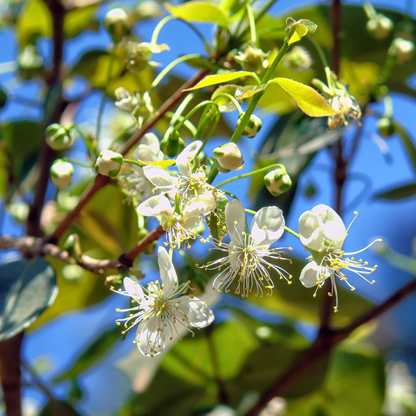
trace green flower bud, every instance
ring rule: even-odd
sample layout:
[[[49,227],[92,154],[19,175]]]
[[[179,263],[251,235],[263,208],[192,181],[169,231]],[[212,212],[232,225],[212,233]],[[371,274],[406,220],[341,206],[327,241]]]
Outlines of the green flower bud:
[[[127,22],[127,15],[124,10],[118,8],[110,10],[105,16],[104,21],[104,26],[112,38],[115,43],[119,43],[123,37],[126,33],[128,27]]]
[[[186,144],[177,131],[170,131],[163,139],[160,144],[160,149],[166,156],[170,157],[174,157],[178,155],[182,152],[186,146]]]
[[[258,48],[250,41],[243,45],[242,49],[234,58],[235,61],[240,64],[243,70],[257,73],[267,68],[268,64],[268,59],[267,61],[268,54],[264,53],[261,49]]]
[[[379,13],[370,18],[367,23],[366,26],[367,31],[371,33],[376,39],[382,39],[388,36],[392,30],[394,26],[394,24],[392,20],[382,14]]]
[[[0,109],[4,107],[7,101],[8,97],[5,91],[1,88],[0,89]]]
[[[46,129],[46,142],[52,149],[57,150],[62,150],[67,149],[72,146],[74,139],[73,131],[69,128],[63,126],[57,123],[49,125]]]
[[[380,135],[386,138],[390,137],[395,134],[395,128],[392,121],[390,117],[383,117],[378,120],[378,121],[376,125],[378,131]]]
[[[261,129],[262,127],[262,123],[261,119],[254,115],[251,115],[249,121],[248,121],[242,134],[247,137],[250,138],[254,138]],[[241,113],[237,122],[236,126],[238,127],[245,113]]]
[[[11,215],[16,222],[23,223],[27,220],[30,208],[28,203],[23,201],[19,201],[14,203],[10,205],[9,210],[10,215]]]
[[[408,60],[412,58],[415,48],[415,44],[411,41],[401,38],[395,38],[392,43],[388,51],[389,54],[396,57],[397,63],[401,64]]]
[[[70,256],[77,260],[81,258],[82,254],[82,250],[81,249],[79,236],[76,234],[71,234],[66,240],[64,243],[63,248],[67,251]]]
[[[43,60],[41,56],[40,56],[36,47],[32,45],[28,45],[19,54],[17,58],[17,65],[20,78],[27,80],[31,79],[37,75],[43,67]]]
[[[67,187],[72,183],[73,174],[74,170],[72,164],[68,162],[64,162],[63,160],[57,159],[52,165],[50,169],[50,175],[52,183],[59,189]]]
[[[116,177],[120,172],[123,161],[123,156],[110,150],[103,150],[99,155],[94,166],[96,171],[100,174],[105,176]]]
[[[213,150],[213,155],[215,159],[217,167],[220,172],[225,173],[238,169],[242,167],[244,163],[243,155],[238,147],[235,143],[232,142],[218,147]]]
[[[289,190],[292,186],[292,182],[290,177],[287,173],[286,169],[282,166],[267,174],[264,178],[264,182],[266,186],[270,193],[274,196],[278,196]]]
[[[292,70],[297,72],[299,71],[303,71],[307,70],[311,67],[313,62],[308,51],[304,47],[296,45],[284,56],[284,64]]]

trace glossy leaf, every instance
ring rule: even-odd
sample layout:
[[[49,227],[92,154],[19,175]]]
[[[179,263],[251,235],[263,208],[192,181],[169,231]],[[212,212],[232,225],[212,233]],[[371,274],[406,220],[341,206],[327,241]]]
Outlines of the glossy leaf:
[[[403,185],[381,192],[376,195],[376,198],[380,199],[391,200],[399,200],[408,198],[413,197],[416,193],[416,182],[413,182]]]
[[[0,341],[10,338],[22,331],[34,322],[44,310],[54,302],[58,291],[56,284],[56,276],[55,272],[48,262],[42,258],[38,258],[30,261],[22,260],[1,264],[0,269]]]
[[[16,26],[18,40],[21,48],[34,42],[38,37],[45,36],[52,36],[52,17],[46,3],[40,0],[25,1],[24,7],[18,18]]]
[[[311,117],[322,117],[336,114],[336,112],[324,98],[314,89],[306,85],[291,79],[283,78],[275,78],[269,81],[268,85],[271,83],[276,83],[292,96],[301,110]]]
[[[237,71],[237,72],[209,75],[193,87],[185,90],[186,91],[191,91],[214,85],[224,84],[231,81],[245,77],[252,77],[257,81],[258,79],[256,75],[251,72],[247,71]]]
[[[167,3],[165,5],[168,11],[174,16],[183,20],[204,23],[213,23],[225,27],[229,25],[229,20],[223,9],[214,3],[205,1],[193,1],[175,6]]]
[[[247,99],[265,90],[266,86],[264,84],[259,86],[253,85],[249,85],[241,87],[240,86],[236,89],[235,94],[235,98],[238,100]]]

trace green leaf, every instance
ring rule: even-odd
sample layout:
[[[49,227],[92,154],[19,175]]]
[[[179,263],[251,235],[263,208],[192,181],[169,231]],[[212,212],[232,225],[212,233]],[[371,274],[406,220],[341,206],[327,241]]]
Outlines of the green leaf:
[[[72,38],[76,36],[82,32],[95,24],[98,26],[98,21],[94,17],[97,9],[97,5],[90,5],[90,6],[79,8],[77,8],[66,13],[64,19],[64,31],[67,38]]]
[[[265,84],[259,86],[253,85],[249,85],[241,87],[240,86],[236,89],[235,94],[235,98],[238,100],[247,99],[265,90],[266,86]]]
[[[46,3],[40,0],[32,0],[24,3],[24,7],[17,20],[16,27],[18,40],[21,48],[29,44],[33,44],[38,37],[45,36],[52,36],[52,17]]]
[[[68,402],[60,400],[54,400],[54,403],[49,402],[43,407],[38,416],[64,416],[62,415],[69,416],[81,416],[81,414],[76,411]]]
[[[395,267],[401,270],[414,274],[416,273],[416,259],[412,257],[408,257],[396,252],[396,251],[392,250],[388,244],[384,242],[379,242],[375,247],[376,253],[385,259],[391,264]]]
[[[205,1],[192,1],[176,6],[166,3],[165,6],[172,15],[183,20],[204,23],[214,23],[227,28],[229,24],[229,19],[223,10],[223,9],[214,3]]]
[[[100,362],[111,349],[117,341],[121,340],[121,330],[117,325],[115,327],[101,333],[75,360],[69,369],[58,376],[53,381],[53,383],[58,383],[70,379],[76,379],[83,373],[87,371]]]
[[[210,232],[213,238],[220,241],[224,238],[227,232],[224,228],[226,224],[225,223],[225,210],[226,204],[230,201],[224,194],[219,194],[217,198],[217,205],[215,211],[208,216],[207,217],[207,221]]]
[[[389,190],[381,192],[376,195],[376,198],[380,199],[391,200],[399,200],[408,198],[413,197],[416,193],[416,182],[412,182],[407,184],[399,186]]]
[[[21,260],[0,265],[0,341],[10,338],[22,331],[34,322],[45,309],[53,303],[58,291],[56,284],[56,276],[55,272],[48,262],[41,257],[31,261]]]
[[[259,83],[258,77],[254,73],[247,71],[236,71],[236,72],[220,74],[210,75],[206,77],[193,87],[183,91],[191,91],[214,85],[222,84],[238,79],[249,76],[255,79]]]
[[[286,26],[285,30],[287,37],[289,45],[299,41],[306,35],[309,33],[313,33],[317,30],[317,25],[311,21],[306,19],[301,19],[297,21],[290,17],[286,18]]]
[[[283,78],[274,78],[268,82],[268,84],[275,83],[279,85],[294,98],[299,107],[303,112],[311,117],[321,117],[334,115],[336,112],[324,98],[314,89],[306,85],[291,79]]]
[[[393,121],[393,125],[396,131],[399,135],[405,148],[413,166],[413,167],[416,172],[416,147],[411,138],[402,125],[395,121]]]
[[[242,87],[234,84],[226,84],[228,85],[223,85],[217,88],[212,95],[211,98],[213,100],[218,104],[221,112],[229,112],[234,111],[237,109],[234,103],[227,96],[221,95],[225,93],[234,96],[237,89]]]

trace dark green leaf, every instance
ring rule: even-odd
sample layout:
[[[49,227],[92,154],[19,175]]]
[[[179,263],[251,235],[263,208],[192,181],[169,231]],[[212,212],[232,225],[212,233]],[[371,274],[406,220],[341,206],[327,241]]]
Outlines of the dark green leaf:
[[[81,414],[76,411],[69,403],[61,400],[55,400],[52,402],[48,402],[45,406],[41,411],[38,416],[81,416]]]
[[[412,196],[416,195],[416,182],[410,182],[412,183],[405,184],[377,194],[375,198],[390,200],[399,200],[412,197]]]
[[[55,272],[48,262],[41,257],[31,261],[23,260],[16,261],[0,265],[0,341],[10,338],[22,331],[34,322],[45,309],[53,303],[58,291],[56,284],[56,276]]]

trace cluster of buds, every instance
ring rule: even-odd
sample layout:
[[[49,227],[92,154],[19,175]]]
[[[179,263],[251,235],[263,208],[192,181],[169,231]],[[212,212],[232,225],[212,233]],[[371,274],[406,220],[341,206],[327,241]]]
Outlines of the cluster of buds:
[[[297,72],[304,71],[310,69],[313,63],[313,61],[308,51],[304,47],[300,46],[294,46],[284,57],[283,63],[291,70]]]
[[[282,165],[275,170],[268,173],[264,178],[264,182],[269,192],[274,196],[278,196],[289,190],[292,186],[292,182],[290,177],[287,172],[285,167]]]
[[[244,163],[243,156],[236,143],[231,142],[224,145],[218,147],[213,150],[213,155],[215,159],[216,165],[219,171],[223,173],[227,173],[234,170],[241,169]]]
[[[261,119],[254,115],[251,115],[248,122],[247,123],[242,134],[243,135],[249,138],[254,138],[261,129],[262,127],[262,123]],[[240,113],[236,125],[237,129],[240,124],[243,117],[244,117],[244,112]]]
[[[361,109],[354,96],[349,93],[347,87],[339,82],[335,74],[331,71],[329,67],[326,67],[325,70],[327,78],[327,85],[318,79],[312,79],[314,86],[321,90],[321,91],[332,107],[336,111],[335,115],[328,117],[328,127],[333,130],[344,125],[349,125],[351,120],[358,125],[362,115]]]
[[[365,1],[364,4],[364,10],[367,15],[368,19],[366,26],[367,31],[373,35],[377,39],[381,39],[385,38],[390,34],[394,27],[393,21],[381,13],[377,13],[373,6],[369,2]]]
[[[159,66],[159,64],[150,60],[151,56],[155,53],[159,53],[170,49],[166,44],[159,45],[152,43],[143,42],[141,43],[137,43],[129,42],[129,50],[127,58],[128,62],[127,68],[132,72],[140,72],[149,67]]]
[[[52,149],[57,150],[63,150],[67,149],[72,146],[74,140],[74,136],[72,126],[67,127],[57,123],[49,125],[46,129],[45,133],[46,137],[46,142]]]
[[[240,64],[243,70],[257,73],[260,72],[268,67],[268,54],[264,53],[261,49],[257,48],[250,40],[242,46],[242,50],[237,53],[234,57],[234,60],[239,64]]]

